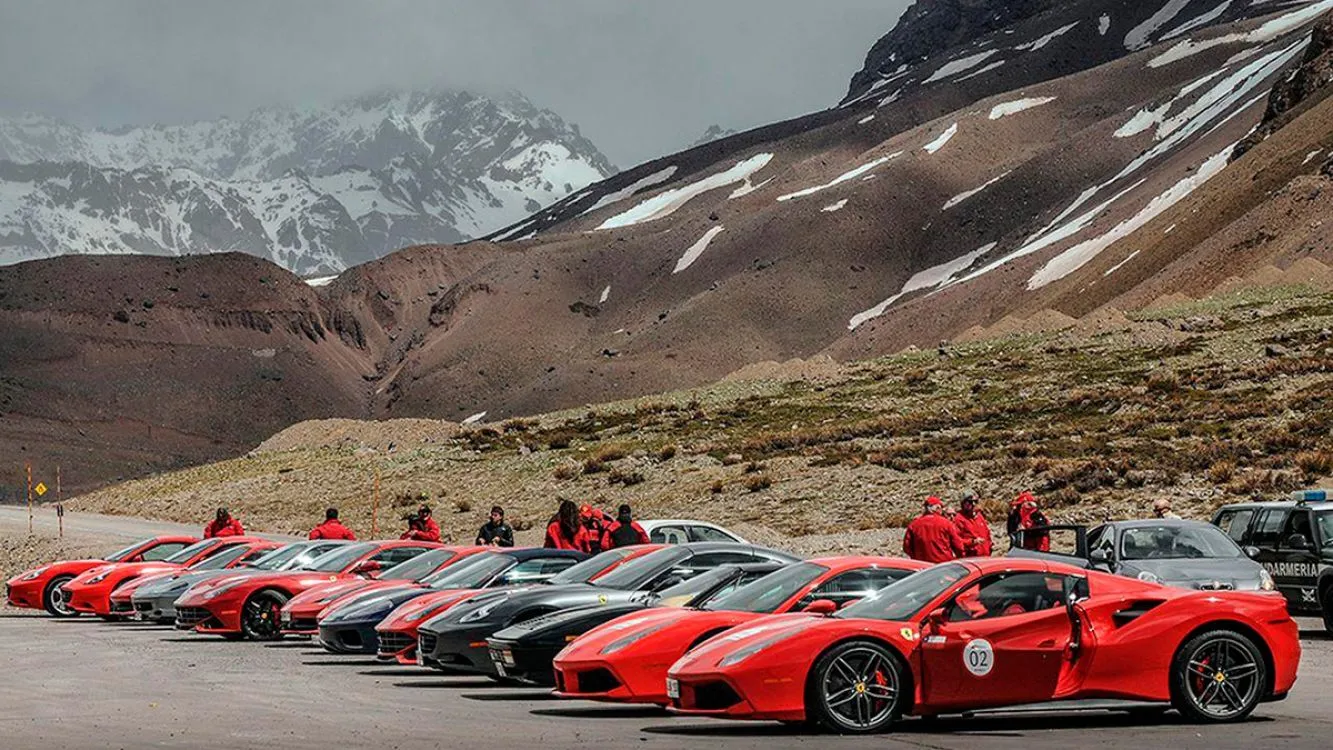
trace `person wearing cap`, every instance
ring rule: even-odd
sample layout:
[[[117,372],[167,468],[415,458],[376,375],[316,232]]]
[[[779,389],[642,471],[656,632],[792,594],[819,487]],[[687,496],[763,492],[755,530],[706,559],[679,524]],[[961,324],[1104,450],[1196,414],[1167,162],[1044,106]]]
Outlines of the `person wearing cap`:
[[[953,560],[965,554],[963,543],[954,524],[943,516],[943,503],[938,497],[930,496],[924,501],[924,513],[909,524],[904,534],[903,549],[907,557],[930,563],[938,563]]]
[[[1172,504],[1170,500],[1165,498],[1159,498],[1152,503],[1152,511],[1155,518],[1162,519],[1180,519],[1180,516],[1176,514],[1172,511]]]
[[[960,512],[952,519],[957,529],[964,548],[964,557],[989,557],[992,553],[992,540],[989,524],[978,507],[978,498],[975,492],[966,491],[960,501]]]
[[[513,530],[504,520],[504,509],[497,505],[492,507],[489,521],[481,526],[477,536],[476,544],[483,546],[514,547]]]
[[[326,511],[326,517],[324,522],[314,527],[310,532],[308,538],[312,540],[322,539],[355,541],[356,537],[352,531],[341,523],[339,519],[339,512],[337,508],[330,507]]]
[[[1017,547],[1031,551],[1049,552],[1050,546],[1049,532],[1044,531],[1022,533],[1020,543],[1020,533],[1033,529],[1044,529],[1049,526],[1049,521],[1039,508],[1036,498],[1031,492],[1023,491],[1010,504],[1011,509],[1007,524],[1011,548]]]
[[[651,539],[641,525],[634,521],[631,507],[627,504],[621,504],[618,510],[617,519],[608,526],[603,534],[601,547],[604,551],[616,548],[649,543]]]
[[[205,526],[203,533],[205,539],[218,537],[243,536],[245,532],[241,523],[231,516],[227,508],[223,507],[217,509],[214,520]]]
[[[400,538],[421,541],[440,543],[442,539],[440,527],[433,519],[430,506],[422,505],[417,512],[415,526],[410,526],[408,531]]]
[[[606,515],[599,509],[589,504],[585,504],[580,507],[580,520],[585,533],[585,542],[583,551],[589,554],[597,554],[604,550],[603,539],[607,522]]]

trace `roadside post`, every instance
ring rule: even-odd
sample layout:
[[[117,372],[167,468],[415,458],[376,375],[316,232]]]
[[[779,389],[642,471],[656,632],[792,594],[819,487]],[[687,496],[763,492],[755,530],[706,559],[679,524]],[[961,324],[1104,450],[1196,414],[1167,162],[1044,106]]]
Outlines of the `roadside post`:
[[[57,503],[56,508],[56,512],[58,520],[59,538],[63,538],[63,525],[64,509],[62,503]]]
[[[374,479],[372,499],[372,518],[371,539],[376,538],[378,534],[378,516],[380,489],[380,471],[378,466],[376,466]]]
[[[25,469],[27,481],[27,495],[28,517],[28,532],[30,536],[33,532],[33,491],[31,462],[25,463]]]

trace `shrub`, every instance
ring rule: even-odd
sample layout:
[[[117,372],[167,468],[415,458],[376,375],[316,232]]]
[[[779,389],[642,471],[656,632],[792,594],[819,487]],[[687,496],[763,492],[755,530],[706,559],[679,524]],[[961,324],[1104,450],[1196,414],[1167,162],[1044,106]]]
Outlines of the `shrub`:
[[[1333,451],[1325,450],[1304,451],[1296,455],[1296,464],[1304,472],[1312,478],[1327,476],[1333,473]]]
[[[573,435],[567,432],[557,432],[552,434],[547,438],[547,443],[550,449],[557,450],[566,449],[570,447],[573,439]]]
[[[456,512],[461,513],[466,513],[471,511],[473,506],[469,500],[463,499],[459,499],[454,502]]]
[[[709,490],[711,494],[721,494],[724,489],[724,482],[721,480],[716,480],[710,485]]]
[[[606,446],[598,450],[594,458],[601,463],[610,463],[625,458],[628,453],[622,446],[613,445]]]
[[[1181,385],[1179,376],[1175,371],[1164,369],[1156,369],[1148,374],[1146,381],[1146,385],[1150,392],[1169,393],[1180,389]]]
[[[583,474],[595,474],[605,471],[607,467],[604,462],[595,457],[587,459],[583,462],[582,469]]]
[[[744,485],[749,492],[758,492],[770,488],[774,482],[765,474],[761,473],[747,475]]]
[[[627,487],[639,484],[645,481],[644,477],[640,472],[617,469],[613,469],[608,476],[608,481],[612,484],[620,484]]]
[[[580,475],[582,467],[578,464],[574,463],[565,463],[558,466],[554,472],[554,477],[558,480],[566,481],[575,479]]]
[[[745,474],[755,474],[763,471],[767,468],[764,464],[752,461],[745,466],[744,471]]]
[[[664,462],[670,460],[676,456],[678,450],[675,445],[668,445],[659,449],[656,455],[659,460]]]
[[[1230,482],[1234,478],[1236,471],[1235,463],[1225,460],[1213,463],[1208,470],[1208,477],[1210,481],[1216,484],[1225,484]]]

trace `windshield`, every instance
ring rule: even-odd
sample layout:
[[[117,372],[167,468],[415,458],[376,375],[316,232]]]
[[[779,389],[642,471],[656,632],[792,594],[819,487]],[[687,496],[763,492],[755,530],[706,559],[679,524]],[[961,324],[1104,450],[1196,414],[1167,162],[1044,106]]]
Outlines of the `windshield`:
[[[1329,548],[1333,547],[1333,511],[1320,511],[1315,514],[1321,546],[1325,548]]]
[[[673,546],[656,551],[625,563],[596,581],[598,586],[625,591],[638,590],[657,576],[661,572],[690,557],[691,552],[678,546]]]
[[[600,573],[619,564],[622,560],[638,552],[634,547],[625,547],[603,552],[576,564],[549,579],[547,583],[554,585],[561,585],[587,583]]]
[[[372,543],[358,543],[340,547],[315,558],[302,569],[319,572],[341,572],[362,556],[376,549],[376,545]]]
[[[109,562],[118,562],[122,561],[137,549],[144,545],[144,542],[136,542],[136,543],[115,552],[105,558]]]
[[[506,554],[492,553],[480,553],[425,578],[421,582],[436,590],[481,588],[487,584],[495,577],[515,564],[514,558]]]
[[[757,613],[772,613],[783,603],[828,571],[827,567],[813,563],[806,562],[788,566],[743,586],[707,605],[704,609],[724,611],[735,611]]]
[[[440,565],[457,556],[457,552],[447,549],[433,549],[385,570],[379,577],[382,580],[418,581],[432,574]]]
[[[1219,529],[1210,525],[1188,526],[1163,524],[1159,526],[1137,526],[1124,529],[1121,535],[1121,560],[1130,560],[1226,558],[1237,558],[1244,555],[1235,542]]]
[[[198,542],[183,549],[171,556],[165,559],[164,562],[169,563],[182,564],[187,562],[201,552],[211,548],[220,544],[215,540],[209,539]]]
[[[706,595],[716,596],[720,589],[725,594],[734,589],[737,580],[743,580],[742,575],[738,575],[739,569],[732,564],[707,571],[656,593],[654,602],[657,606],[672,607],[694,607],[707,601]]]
[[[247,545],[236,545],[222,551],[195,564],[190,567],[191,571],[218,570],[227,568],[228,566],[251,552],[251,548]]]
[[[894,621],[903,621],[912,619],[928,604],[968,575],[968,568],[958,564],[941,564],[915,573],[885,587],[838,612],[835,617],[852,619],[859,618]]]

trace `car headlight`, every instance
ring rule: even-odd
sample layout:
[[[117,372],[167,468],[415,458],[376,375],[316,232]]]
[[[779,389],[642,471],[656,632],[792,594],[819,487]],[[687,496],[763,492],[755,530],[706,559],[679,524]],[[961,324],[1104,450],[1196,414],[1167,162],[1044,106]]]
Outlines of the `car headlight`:
[[[646,628],[623,637],[612,642],[603,648],[599,653],[602,655],[608,655],[619,651],[665,628],[667,623],[663,623],[658,625]]]
[[[237,588],[241,582],[233,582],[235,583],[224,584],[208,591],[201,595],[201,599],[208,601],[213,599],[222,594]]]
[[[106,572],[100,573],[88,579],[85,583],[90,584],[96,584],[101,582],[107,578],[110,574],[110,570]]]
[[[1263,591],[1275,591],[1276,589],[1275,582],[1268,570],[1261,568],[1259,572],[1259,589]]]
[[[431,606],[425,607],[404,617],[405,622],[413,623],[427,617],[433,616],[446,606],[445,602]]]
[[[461,623],[469,623],[479,621],[489,617],[492,613],[504,600],[500,599],[485,604],[462,615],[458,621]]]
[[[728,667],[739,663],[785,639],[793,635],[797,630],[782,631],[737,650],[729,653],[717,662],[719,667]]]
[[[1161,579],[1156,575],[1149,571],[1143,571],[1137,574],[1138,579],[1145,582],[1161,584]]]
[[[25,574],[18,579],[21,581],[31,581],[38,578],[48,570],[49,566],[45,566],[33,570]]]

